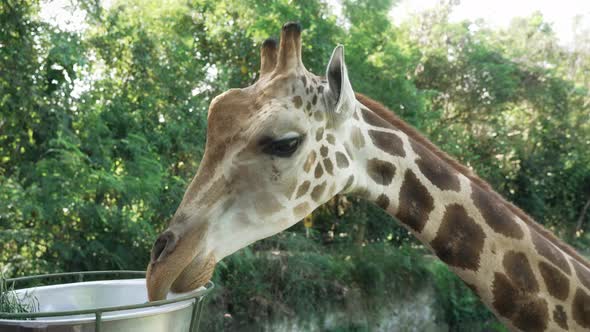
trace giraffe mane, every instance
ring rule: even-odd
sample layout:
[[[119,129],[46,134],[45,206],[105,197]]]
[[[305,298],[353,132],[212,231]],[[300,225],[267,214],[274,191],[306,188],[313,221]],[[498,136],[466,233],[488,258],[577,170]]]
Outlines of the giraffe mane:
[[[429,150],[442,160],[447,163],[455,170],[468,178],[477,185],[491,194],[499,201],[503,203],[509,210],[523,220],[529,227],[548,240],[557,247],[579,262],[590,270],[590,262],[569,245],[559,239],[551,232],[535,221],[518,207],[508,201],[494,190],[488,183],[480,178],[468,168],[446,153],[441,150],[425,137],[416,129],[400,119],[397,115],[382,104],[360,93],[356,93],[356,99],[362,104],[380,117],[405,133],[414,140]]]

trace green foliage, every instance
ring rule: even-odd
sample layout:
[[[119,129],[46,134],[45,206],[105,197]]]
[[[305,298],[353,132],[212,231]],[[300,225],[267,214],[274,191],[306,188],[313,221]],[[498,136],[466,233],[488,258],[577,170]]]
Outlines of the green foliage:
[[[361,249],[349,246],[322,247],[314,240],[297,233],[282,233],[266,241],[260,242],[252,248],[245,248],[219,263],[213,279],[218,288],[208,304],[204,323],[207,330],[217,330],[224,326],[223,315],[230,315],[234,321],[225,322],[234,329],[261,328],[265,322],[287,317],[311,317],[311,320],[318,319],[332,307],[345,307],[353,293],[362,301],[361,306],[366,313],[375,312],[394,297],[411,296],[412,290],[418,289],[425,284],[428,277],[427,266],[420,252],[404,247],[397,249],[385,244],[370,244]],[[348,321],[346,330],[350,330],[349,324],[360,324]],[[362,323],[367,328],[371,327],[370,323]]]
[[[471,291],[460,278],[450,271],[447,266],[438,261],[433,261],[430,265],[435,286],[438,304],[442,310],[442,320],[448,324],[451,331],[463,331],[469,324],[477,323],[481,326],[485,326],[494,323],[495,319],[492,313],[481,303],[476,294]]]
[[[440,114],[434,121],[421,125],[438,145],[471,167],[510,200],[563,237],[580,244],[578,249],[586,252],[588,245],[576,220],[588,220],[588,214],[581,214],[590,194],[589,170],[589,87],[586,82],[570,80],[553,67],[574,66],[563,49],[556,55],[557,42],[551,30],[539,15],[515,21],[506,31],[490,31],[480,22],[448,23],[444,13],[450,11],[450,7],[442,7],[439,16],[433,14],[418,18],[416,23],[405,27],[409,37],[421,46],[422,58],[414,79],[418,87],[432,92],[431,107]],[[444,30],[423,28],[428,26],[445,27]],[[446,40],[446,45],[438,44],[439,40]]]
[[[590,244],[590,171],[590,33],[577,31],[574,49],[561,48],[549,24],[539,14],[515,20],[508,29],[491,30],[481,21],[449,23],[453,6],[444,2],[435,10],[393,24],[388,14],[395,0],[344,0],[342,17],[336,17],[324,1],[199,0],[185,1],[115,1],[108,10],[92,1],[71,2],[88,13],[85,30],[67,32],[39,19],[39,1],[0,1],[0,269],[12,275],[103,269],[145,269],[153,239],[174,213],[191,178],[196,173],[204,148],[208,105],[212,97],[232,87],[245,87],[257,77],[259,44],[270,35],[276,37],[283,22],[299,19],[304,27],[303,55],[307,68],[320,75],[336,42],[345,44],[347,65],[354,89],[379,100],[489,182],[504,195],[585,254]],[[442,320],[454,329],[475,330],[499,325],[472,294],[441,264],[424,262],[424,249],[377,206],[352,198],[337,197],[313,213],[311,231],[298,224],[282,234],[259,242],[220,263],[215,279],[220,286],[209,312],[215,329],[229,324],[216,314],[229,311],[236,319],[229,325],[257,323],[278,316],[302,315],[326,312],[326,298],[337,304],[346,302],[345,291],[353,289],[366,299],[365,308],[377,308],[382,302],[422,287],[422,282],[436,285]],[[366,322],[348,320],[341,330],[367,330]]]

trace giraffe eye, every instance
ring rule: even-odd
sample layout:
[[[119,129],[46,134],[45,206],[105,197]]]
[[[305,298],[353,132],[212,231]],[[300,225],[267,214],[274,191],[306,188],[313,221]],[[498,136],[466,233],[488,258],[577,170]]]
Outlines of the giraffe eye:
[[[273,141],[268,144],[264,147],[263,152],[272,155],[279,157],[285,157],[283,158],[289,157],[296,151],[302,140],[301,137],[294,137],[290,138],[286,138]]]

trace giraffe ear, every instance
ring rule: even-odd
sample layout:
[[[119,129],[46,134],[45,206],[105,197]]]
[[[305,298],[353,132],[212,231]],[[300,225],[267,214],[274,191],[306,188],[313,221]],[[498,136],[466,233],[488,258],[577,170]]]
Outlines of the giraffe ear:
[[[326,75],[329,87],[326,97],[329,110],[335,113],[335,118],[344,119],[351,115],[354,110],[355,100],[355,96],[352,87],[348,78],[348,74],[344,60],[344,48],[342,45],[338,45],[333,52],[328,65]]]

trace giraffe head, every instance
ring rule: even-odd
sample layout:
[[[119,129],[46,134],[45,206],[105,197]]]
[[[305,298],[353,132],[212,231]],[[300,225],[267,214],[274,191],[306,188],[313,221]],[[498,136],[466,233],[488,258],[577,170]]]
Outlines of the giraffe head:
[[[232,89],[216,97],[211,103],[208,115],[208,129],[205,153],[198,172],[187,189],[182,201],[168,227],[158,238],[153,247],[147,275],[148,294],[151,301],[164,298],[169,290],[180,292],[191,290],[204,284],[211,276],[216,262],[253,242],[279,232],[291,226],[336,194],[352,186],[353,162],[348,148],[341,137],[349,137],[345,120],[352,116],[357,104],[345,67],[342,46],[335,47],[328,65],[325,78],[311,74],[304,67],[301,57],[301,26],[295,22],[283,25],[279,46],[274,40],[266,40],[261,49],[260,77],[257,82],[243,89]]]

